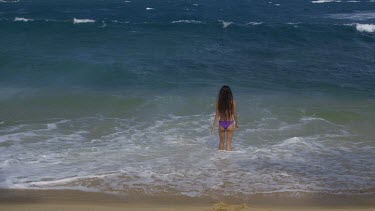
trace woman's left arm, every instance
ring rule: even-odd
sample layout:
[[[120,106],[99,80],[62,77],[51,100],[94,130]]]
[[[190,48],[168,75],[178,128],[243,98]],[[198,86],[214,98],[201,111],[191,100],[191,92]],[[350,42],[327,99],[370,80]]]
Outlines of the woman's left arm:
[[[233,101],[233,108],[234,112],[235,126],[237,128],[239,128],[238,123],[238,118],[236,108],[236,101]]]
[[[216,109],[214,122],[211,130],[211,134],[214,135],[215,126],[216,126],[219,116],[218,109],[218,104],[216,101]]]

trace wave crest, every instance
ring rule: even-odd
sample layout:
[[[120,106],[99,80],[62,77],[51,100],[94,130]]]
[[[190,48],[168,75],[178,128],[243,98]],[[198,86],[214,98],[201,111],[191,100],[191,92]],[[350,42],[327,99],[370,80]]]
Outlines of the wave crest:
[[[346,1],[336,0],[315,0],[310,2],[315,3],[330,3],[334,2],[339,3],[339,2],[348,3],[357,3],[361,1],[353,0]]]
[[[74,18],[73,21],[74,24],[87,23],[95,23],[95,20],[89,19],[80,19]]]
[[[223,24],[223,28],[226,28],[230,25],[234,23],[232,22],[227,22],[223,20],[218,20]]]
[[[21,17],[15,17],[14,21],[19,21],[24,22],[33,21],[33,19],[29,19]]]
[[[375,32],[375,24],[356,24],[356,29],[361,32]]]
[[[0,0],[0,3],[15,3],[21,1],[19,0]]]
[[[180,20],[176,21],[172,21],[171,23],[191,23],[196,24],[203,23],[201,21],[193,20]]]

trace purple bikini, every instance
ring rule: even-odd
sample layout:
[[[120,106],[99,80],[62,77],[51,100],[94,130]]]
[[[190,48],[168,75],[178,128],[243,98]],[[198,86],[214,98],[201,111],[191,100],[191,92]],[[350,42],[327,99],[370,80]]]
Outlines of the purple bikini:
[[[221,126],[225,129],[226,129],[235,121],[219,121],[219,125]]]

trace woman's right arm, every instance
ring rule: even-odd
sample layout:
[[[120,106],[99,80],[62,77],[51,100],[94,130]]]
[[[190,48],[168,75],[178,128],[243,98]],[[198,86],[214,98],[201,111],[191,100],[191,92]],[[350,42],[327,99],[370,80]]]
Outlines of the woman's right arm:
[[[214,122],[211,130],[211,134],[214,135],[215,126],[216,126],[219,116],[218,109],[218,105],[216,101],[216,109]]]

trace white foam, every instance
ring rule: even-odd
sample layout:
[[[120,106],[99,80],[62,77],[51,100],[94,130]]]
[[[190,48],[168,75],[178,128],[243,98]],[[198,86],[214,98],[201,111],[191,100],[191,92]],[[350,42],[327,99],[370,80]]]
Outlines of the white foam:
[[[282,143],[276,145],[279,146],[285,146],[283,145],[287,146],[293,144],[297,144],[304,143],[304,139],[300,137],[294,137],[287,139],[282,142]]]
[[[49,123],[51,124],[47,124],[47,129],[51,129],[50,130],[58,128],[56,127],[58,126],[54,123]]]
[[[232,24],[234,23],[232,22],[227,22],[222,20],[218,20],[222,22],[223,26],[223,28],[226,28]]]
[[[22,189],[29,188],[25,185],[21,184],[14,184],[14,181],[12,179],[8,178],[6,178],[5,181],[1,182],[0,185],[1,188],[7,188],[18,189]]]
[[[341,0],[316,0],[314,1],[310,1],[313,3],[326,3],[337,2],[341,2]]]
[[[328,16],[328,17],[336,19],[345,19],[359,21],[363,21],[368,20],[375,19],[375,11],[371,11],[369,12],[361,12],[351,13],[333,14]]]
[[[196,24],[203,23],[201,21],[193,20],[180,20],[176,21],[172,21],[171,23],[191,23]]]
[[[57,124],[60,124],[65,123],[70,121],[70,120],[65,119],[52,123],[45,124],[47,125],[47,130],[52,130],[57,129]],[[36,131],[35,129],[34,131]]]
[[[198,6],[198,4],[193,4],[193,6]]]
[[[20,17],[15,17],[14,21],[19,21],[24,22],[33,21],[33,19],[29,19]]]
[[[19,0],[0,0],[0,3],[15,3],[21,1]]]
[[[0,130],[0,132],[4,132],[9,133],[16,131],[24,127],[25,126],[27,125],[24,124],[20,124],[20,125],[5,127],[4,128]]]
[[[303,121],[307,121],[318,120],[326,121],[326,120],[322,118],[312,117],[303,117],[299,120]]]
[[[30,185],[41,186],[57,186],[62,185],[73,182],[78,180],[85,179],[100,178],[104,178],[112,176],[118,175],[118,172],[114,172],[116,173],[109,173],[98,175],[79,176],[63,178],[64,179],[60,179],[45,181],[39,181],[27,183]]]
[[[154,10],[156,8],[147,7],[146,10]]]
[[[310,121],[314,121],[318,120],[319,121],[323,121],[332,125],[334,125],[340,127],[344,127],[341,125],[339,125],[329,121],[323,118],[315,117],[303,117],[299,120],[306,122]]]
[[[73,18],[73,22],[74,24],[89,23],[95,23],[95,20],[89,19],[79,19]]]
[[[69,124],[58,125],[57,120],[48,120],[48,123],[56,124],[58,130],[39,130],[37,135],[48,136],[46,141],[30,142],[26,141],[6,148],[0,148],[0,162],[6,182],[1,181],[0,185],[15,186],[28,188],[55,189],[94,188],[99,191],[124,192],[132,188],[139,188],[150,194],[159,193],[160,187],[164,190],[172,189],[179,194],[199,196],[215,191],[219,194],[253,193],[287,191],[318,191],[332,190],[344,182],[351,188],[360,188],[363,184],[374,188],[375,182],[365,176],[371,175],[362,169],[372,168],[371,157],[373,145],[354,146],[344,141],[330,142],[328,135],[338,135],[336,126],[331,130],[304,133],[301,129],[301,125],[321,123],[319,118],[305,117],[295,120],[295,124],[281,121],[277,118],[268,116],[254,123],[257,126],[264,125],[278,131],[273,134],[256,131],[251,134],[244,129],[253,127],[243,124],[243,130],[236,132],[233,144],[233,152],[217,151],[218,136],[210,136],[208,120],[213,121],[213,114],[203,114],[197,115],[179,115],[165,114],[145,120],[97,117],[73,119]],[[37,123],[25,128],[45,127],[46,121],[42,124]],[[347,171],[346,160],[354,160],[350,167],[354,171]],[[81,136],[79,131],[89,131],[89,134]],[[306,164],[318,170],[306,170]],[[38,140],[27,135],[24,140]],[[355,162],[359,155],[363,164]],[[294,130],[284,130],[287,126]],[[368,167],[361,167],[370,164]],[[328,136],[318,136],[323,134]]]
[[[11,165],[15,165],[20,163],[21,162],[17,159],[8,159],[4,161],[0,166],[3,167],[3,168]]]
[[[300,22],[289,22],[285,24],[291,25],[295,25],[293,26],[300,24]]]
[[[337,3],[341,2],[346,3],[356,3],[361,1],[353,0],[344,1],[338,0],[316,0],[314,1],[310,1],[313,3],[330,3],[334,2]]]
[[[260,25],[264,23],[262,22],[250,22],[246,23],[246,25]]]
[[[273,4],[276,6],[280,6],[280,4]]]
[[[26,137],[30,138],[28,137],[33,137],[37,136],[37,134],[33,132],[25,131],[27,132],[23,132],[17,133],[4,135],[0,136],[0,143],[8,141],[14,141],[18,142],[24,140],[22,139]]]
[[[123,23],[126,24],[131,22],[128,21],[121,21],[115,20],[111,20],[111,22],[116,23]]]
[[[125,3],[131,3],[131,1],[125,1]]]
[[[357,23],[356,25],[356,29],[361,32],[371,32],[369,33],[375,32],[375,24],[361,24]]]
[[[60,185],[75,181],[81,179],[86,178],[88,177],[69,177],[71,178],[66,178],[62,179],[47,181],[42,181],[32,182],[28,184],[39,186],[43,186],[56,185]]]

